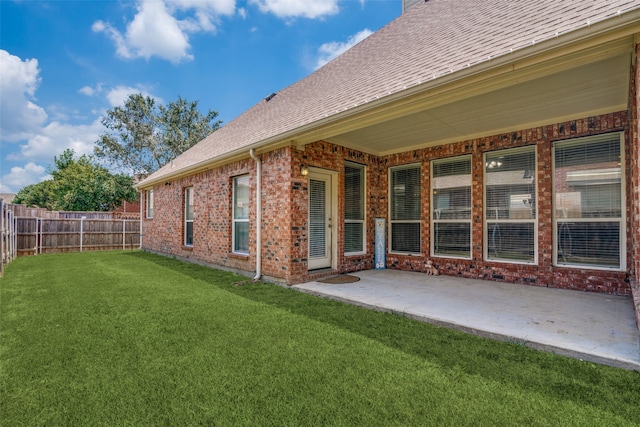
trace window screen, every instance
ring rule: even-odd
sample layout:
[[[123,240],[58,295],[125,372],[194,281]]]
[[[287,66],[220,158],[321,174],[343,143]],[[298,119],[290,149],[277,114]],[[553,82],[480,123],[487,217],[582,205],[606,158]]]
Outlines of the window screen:
[[[146,193],[146,217],[149,218],[153,218],[154,214],[154,207],[153,190],[148,190]]]
[[[469,156],[448,159],[438,160],[432,162],[431,190],[432,194],[431,212],[432,226],[431,231],[432,252],[433,256],[444,256],[470,258],[471,256],[471,160]]]
[[[572,265],[622,269],[624,265],[624,238],[623,185],[624,179],[621,158],[621,134],[615,133],[596,137],[557,142],[554,148],[554,201],[555,249],[554,258],[557,265]]]
[[[420,229],[421,195],[421,167],[414,165],[394,168],[390,169],[390,241],[390,248],[392,252],[415,253],[420,253]]]
[[[364,193],[364,167],[360,165],[350,164],[345,164],[344,193],[345,197],[344,220],[344,253],[359,253],[364,252],[364,230],[365,220]]]
[[[503,260],[519,262],[536,262],[536,173],[535,146],[520,149],[499,151],[485,154],[485,228],[486,232],[484,238],[485,258],[489,260]]]
[[[234,178],[233,185],[233,234],[232,238],[233,242],[233,252],[243,254],[247,254],[249,249],[249,175]]]
[[[185,220],[184,231],[184,244],[187,246],[193,246],[193,220],[194,216],[193,189],[194,188],[190,187],[189,188],[185,188],[184,193],[185,206],[184,215]]]

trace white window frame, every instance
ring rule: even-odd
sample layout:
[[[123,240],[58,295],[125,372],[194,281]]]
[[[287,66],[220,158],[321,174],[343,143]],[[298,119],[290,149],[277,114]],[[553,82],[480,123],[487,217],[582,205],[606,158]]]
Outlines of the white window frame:
[[[483,207],[484,216],[483,239],[483,257],[486,262],[500,262],[513,264],[536,265],[538,262],[538,213],[537,208],[532,208],[534,213],[532,218],[499,218],[499,215],[494,219],[487,217],[490,210],[487,204],[487,173],[484,173],[483,192]],[[499,224],[504,223],[518,224],[529,223],[533,224],[534,235],[533,240],[534,250],[533,259],[529,261],[508,258],[490,257],[489,224]],[[533,180],[533,203],[538,200],[537,166],[537,152],[535,144],[529,146],[499,150],[483,153],[483,165],[488,168],[487,155],[498,153],[506,155],[522,153],[529,151],[533,151],[534,157],[534,168],[531,172]]]
[[[194,199],[193,186],[189,187],[186,187],[183,192],[184,196],[184,227],[183,244],[188,247],[193,247],[194,233],[194,223],[193,219],[194,209],[193,205],[189,205],[189,201]],[[191,238],[192,242],[188,244],[188,224],[191,224]],[[189,206],[191,206],[191,218],[189,218]]]
[[[552,147],[552,195],[553,217],[553,241],[552,262],[555,267],[563,267],[593,270],[616,271],[626,271],[627,254],[626,249],[627,240],[626,237],[626,207],[627,203],[626,192],[625,141],[624,132],[614,132],[605,134],[593,136],[574,138],[569,140],[555,141]],[[620,141],[620,209],[621,213],[619,218],[613,217],[591,218],[560,218],[556,204],[556,146],[561,145],[586,143],[600,139],[610,137],[614,134],[618,134]],[[616,267],[592,264],[575,264],[558,262],[558,227],[563,223],[569,223],[571,222],[619,222],[619,265]]]
[[[150,219],[154,217],[154,206],[153,189],[146,191],[146,218]]]
[[[430,192],[430,244],[431,248],[430,252],[432,257],[459,259],[471,259],[473,254],[473,229],[472,214],[471,210],[473,206],[473,176],[471,172],[469,178],[470,198],[470,211],[469,218],[465,219],[439,219],[435,208],[434,193],[437,189],[435,188],[434,169],[434,164],[442,164],[452,162],[469,161],[471,171],[472,165],[472,155],[462,155],[460,156],[450,157],[431,161]],[[437,223],[456,223],[469,224],[469,255],[465,256],[453,254],[441,253],[435,253],[435,246],[436,241],[435,232],[435,228]]]
[[[246,200],[247,210],[246,218],[236,218],[237,198],[237,187],[240,180],[246,180],[247,189],[249,190],[249,174],[238,176],[233,178],[232,213],[232,253],[243,255],[248,255],[249,251],[248,247],[249,245],[249,240],[247,235],[247,250],[239,249],[236,245],[236,225],[240,223],[249,223],[249,210],[250,194],[247,194]],[[247,227],[247,234],[249,231],[249,227]]]
[[[409,255],[419,255],[422,251],[422,240],[421,236],[422,232],[422,221],[421,217],[422,207],[422,182],[419,183],[420,192],[419,194],[420,218],[413,220],[396,220],[392,218],[393,211],[392,204],[394,200],[393,183],[392,175],[394,171],[406,169],[411,169],[415,168],[419,170],[420,181],[422,181],[422,166],[420,163],[412,163],[412,164],[390,167],[388,170],[388,195],[388,213],[389,217],[388,234],[388,249],[390,253]],[[393,245],[393,237],[392,232],[394,224],[399,224],[401,223],[417,223],[419,226],[419,247],[417,252],[412,252],[394,250]]]
[[[347,241],[347,231],[346,224],[360,224],[362,239],[361,245],[363,250],[357,251],[344,251],[345,255],[349,256],[356,255],[361,255],[366,253],[366,189],[366,166],[364,165],[347,161],[344,166],[345,170],[344,189],[345,198],[344,221],[345,226],[343,234],[345,245]],[[346,167],[348,167],[359,170],[361,178],[360,183],[360,201],[362,217],[361,219],[346,219],[346,187],[347,183],[346,178]]]

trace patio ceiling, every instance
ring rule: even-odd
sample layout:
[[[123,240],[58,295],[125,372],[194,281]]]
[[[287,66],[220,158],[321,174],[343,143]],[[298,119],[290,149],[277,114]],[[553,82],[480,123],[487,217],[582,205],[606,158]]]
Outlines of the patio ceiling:
[[[426,92],[412,99],[405,99],[395,105],[364,113],[357,117],[303,137],[303,142],[309,142],[314,138],[321,139],[343,146],[378,155],[392,154],[408,150],[503,133],[627,109],[631,60],[630,44],[594,54],[568,60],[557,59],[564,64],[537,66],[519,70],[509,70],[482,82],[431,93]]]

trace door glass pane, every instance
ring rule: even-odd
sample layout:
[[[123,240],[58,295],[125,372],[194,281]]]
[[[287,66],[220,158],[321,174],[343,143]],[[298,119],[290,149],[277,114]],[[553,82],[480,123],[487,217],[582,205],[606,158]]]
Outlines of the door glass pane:
[[[326,185],[324,181],[310,179],[309,184],[310,191],[309,230],[309,257],[323,257],[326,253]]]

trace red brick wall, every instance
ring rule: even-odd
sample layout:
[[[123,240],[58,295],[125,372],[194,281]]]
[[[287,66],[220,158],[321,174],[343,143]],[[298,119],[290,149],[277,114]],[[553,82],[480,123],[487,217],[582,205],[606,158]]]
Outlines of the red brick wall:
[[[251,160],[245,160],[233,164],[199,173],[195,175],[167,182],[154,187],[154,217],[143,219],[143,248],[148,250],[209,263],[245,271],[253,271],[255,267],[255,230],[252,226],[249,237],[250,245],[249,256],[231,254],[231,235],[232,183],[233,177],[249,173],[253,199],[255,188],[255,163]],[[193,186],[194,202],[194,240],[193,247],[184,246],[184,189]],[[255,224],[255,209],[251,219]]]
[[[349,272],[374,268],[374,218],[380,217],[388,219],[388,169],[393,166],[420,162],[422,175],[422,199],[421,256],[406,256],[387,253],[387,268],[424,271],[430,252],[430,160],[467,154],[472,156],[472,258],[468,260],[436,257],[433,261],[443,274],[527,284],[622,294],[630,294],[629,279],[639,267],[638,254],[640,250],[640,215],[638,186],[640,161],[635,134],[637,123],[633,127],[634,135],[630,135],[629,112],[619,112],[595,117],[417,150],[381,157],[374,156],[321,141],[306,146],[304,150],[287,147],[260,155],[263,169],[262,195],[262,272],[265,276],[291,284],[308,281],[307,252],[308,179],[300,174],[302,164],[338,172],[338,190],[343,187],[344,161],[352,161],[366,166],[366,225],[367,241],[366,254],[357,256],[343,256],[343,221],[336,221],[338,228],[338,272]],[[628,237],[627,272],[618,272],[560,267],[553,267],[552,186],[551,149],[553,141],[602,133],[612,131],[625,131],[626,170],[630,171],[627,182],[628,208]],[[255,220],[256,163],[249,158],[225,166],[173,181],[168,185],[158,185],[154,188],[155,212],[153,219],[144,219],[143,248],[150,250],[254,273],[256,247]],[[529,145],[536,146],[538,190],[538,262],[534,265],[511,264],[502,262],[487,262],[483,260],[483,152]],[[231,254],[232,177],[249,173],[251,192],[249,257]],[[183,193],[186,186],[194,187],[194,246],[190,248],[183,246]],[[338,197],[338,217],[343,218],[344,206],[342,197]],[[633,138],[635,145],[628,141]]]
[[[139,214],[140,212],[140,204],[138,201],[134,202],[129,202],[125,200],[123,200],[121,205],[117,208],[112,211],[114,212]]]
[[[476,139],[393,155],[382,159],[386,166],[413,163],[417,161],[421,162],[423,187],[422,200],[423,207],[422,238],[422,255],[418,257],[393,254],[387,254],[387,267],[406,270],[425,271],[426,262],[430,255],[429,218],[430,160],[463,155],[472,155],[472,260],[467,260],[439,257],[434,257],[433,261],[442,274],[544,286],[622,294],[630,294],[628,279],[631,268],[626,272],[621,272],[562,267],[553,267],[552,262],[553,247],[552,186],[551,149],[553,141],[563,139],[592,135],[612,131],[627,131],[626,151],[630,148],[628,132],[627,112],[619,112],[590,118]],[[490,151],[517,147],[535,144],[537,157],[538,225],[538,263],[534,265],[511,264],[502,262],[483,261],[483,176],[484,172],[483,153]],[[627,265],[632,266],[632,252],[628,250]],[[386,217],[385,208],[376,215]],[[630,194],[632,186],[627,182],[627,193]],[[386,172],[381,170],[381,175],[386,182]],[[631,164],[627,160],[627,171]]]

